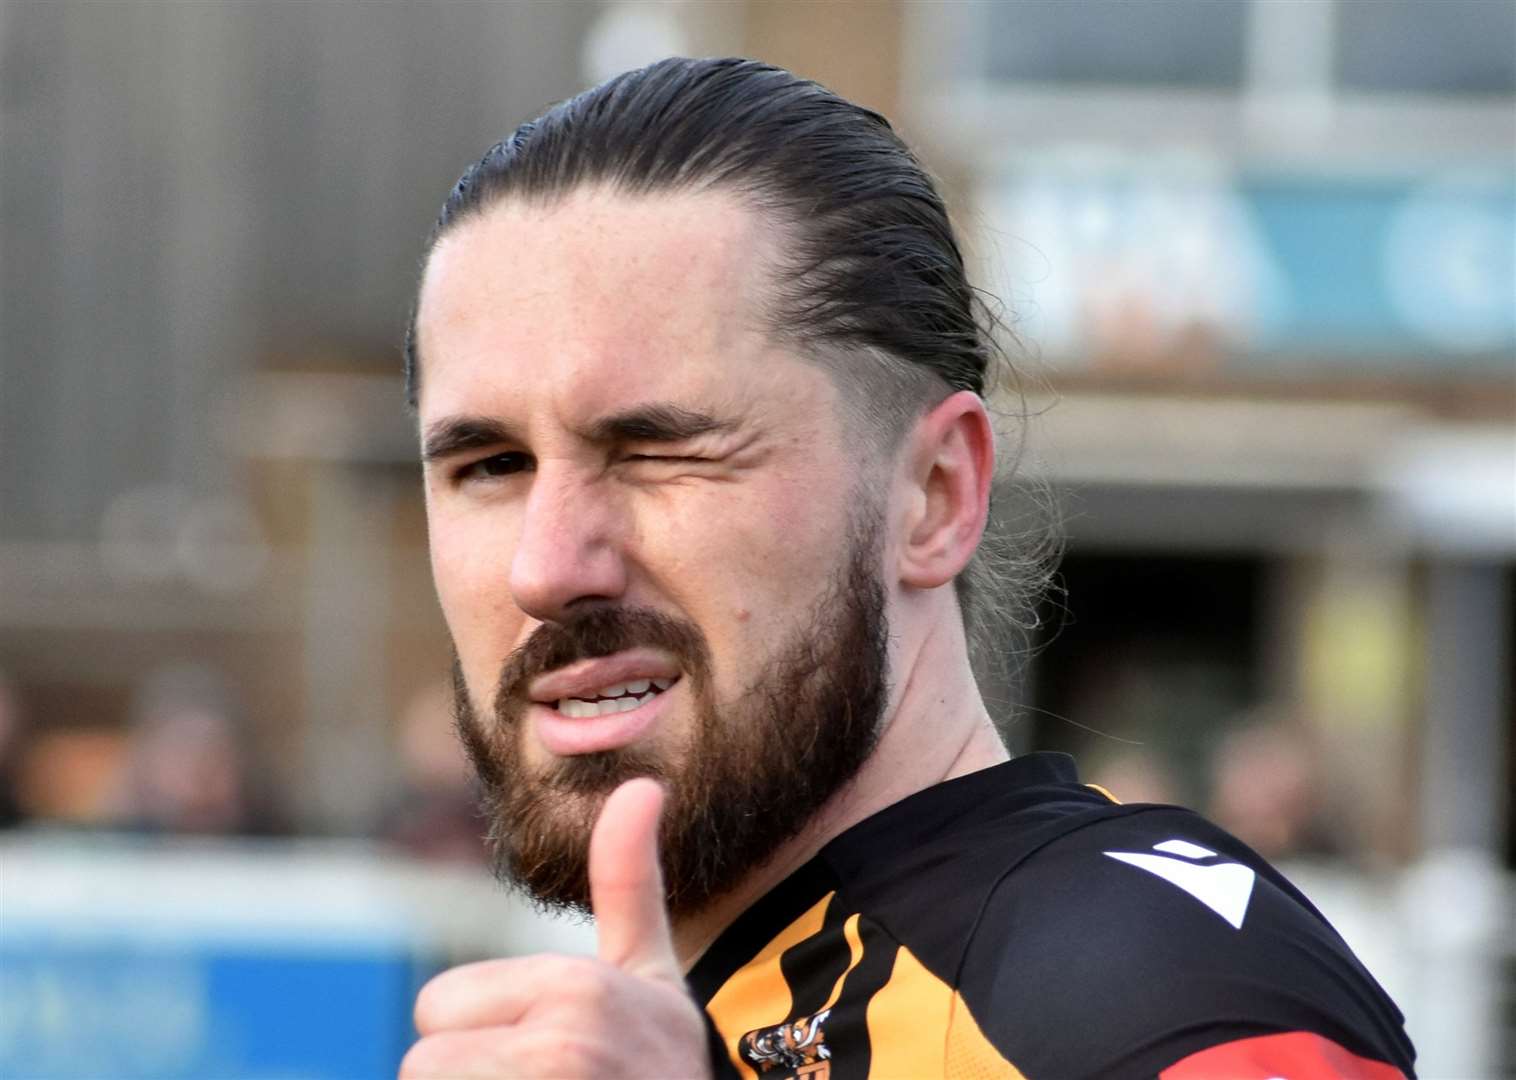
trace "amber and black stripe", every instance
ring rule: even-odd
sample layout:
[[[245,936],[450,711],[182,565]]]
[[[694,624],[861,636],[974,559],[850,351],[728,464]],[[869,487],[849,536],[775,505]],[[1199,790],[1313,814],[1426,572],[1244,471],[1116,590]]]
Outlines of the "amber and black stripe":
[[[1069,758],[1036,754],[920,792],[845,832],[736,921],[690,972],[690,986],[713,1022],[717,1075],[769,1080],[878,1080],[885,1077],[1015,1078],[1025,1076],[1153,1076],[1223,1045],[1334,1048],[1376,1067],[1411,1075],[1413,1054],[1398,1011],[1311,904],[1249,849],[1192,813],[1171,807],[1123,806],[1078,782]],[[1257,876],[1245,928],[1234,928],[1186,892],[1105,856],[1109,850],[1142,850],[1181,837],[1253,869]],[[1312,1038],[1270,1041],[1271,1034],[1312,1032]]]

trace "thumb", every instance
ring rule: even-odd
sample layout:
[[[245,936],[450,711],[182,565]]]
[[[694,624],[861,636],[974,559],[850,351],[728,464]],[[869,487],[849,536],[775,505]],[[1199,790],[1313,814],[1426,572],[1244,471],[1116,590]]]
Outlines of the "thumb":
[[[664,788],[652,779],[640,778],[625,782],[608,796],[591,835],[588,870],[592,905],[597,925],[599,959],[633,975],[679,981],[683,979],[673,946],[658,855],[658,827],[665,796]]]

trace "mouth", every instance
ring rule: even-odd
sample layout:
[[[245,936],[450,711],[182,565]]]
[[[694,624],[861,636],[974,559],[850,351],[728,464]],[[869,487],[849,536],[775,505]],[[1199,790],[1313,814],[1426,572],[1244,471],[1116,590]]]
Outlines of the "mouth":
[[[557,708],[566,702],[565,715],[593,716],[636,706],[620,704],[625,699],[636,699],[650,693],[661,693],[678,681],[683,673],[681,665],[673,655],[661,649],[633,648],[602,656],[578,660],[533,679],[527,687],[527,695],[533,702]],[[601,705],[607,702],[615,703],[602,710]]]
[[[538,741],[551,755],[564,756],[619,749],[646,735],[668,707],[669,693],[683,681],[683,672],[674,657],[659,650],[636,649],[579,661],[532,680],[528,693],[532,703],[529,714]]]
[[[555,704],[556,711],[568,718],[588,718],[630,711],[650,701],[679,681],[678,676],[670,678],[638,679],[601,688],[588,695],[558,698]]]

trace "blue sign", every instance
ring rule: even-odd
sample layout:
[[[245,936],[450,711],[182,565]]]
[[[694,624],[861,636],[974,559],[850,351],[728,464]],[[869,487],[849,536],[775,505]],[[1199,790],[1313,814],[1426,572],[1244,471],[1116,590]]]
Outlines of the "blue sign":
[[[414,1035],[410,1012],[417,988],[433,970],[393,944],[369,949],[346,944],[331,950],[304,944],[237,945],[192,942],[76,941],[18,934],[8,926],[0,943],[0,1075],[11,1080],[361,1080],[393,1076]]]
[[[1032,165],[1007,175],[982,194],[988,238],[1000,264],[992,287],[1004,290],[1021,338],[1064,362],[1106,363],[1189,354],[1187,342],[1204,341],[1216,362],[1283,371],[1299,363],[1315,368],[1436,369],[1516,373],[1516,179],[1508,170],[1400,177],[1245,174],[1162,159],[1089,163],[1073,158]]]
[[[1390,351],[1430,356],[1516,350],[1516,190],[1509,181],[1380,182],[1326,183],[1321,181],[1251,180],[1239,192],[1255,223],[1264,253],[1277,266],[1280,294],[1262,320],[1256,344],[1267,351],[1304,346],[1340,352]]]

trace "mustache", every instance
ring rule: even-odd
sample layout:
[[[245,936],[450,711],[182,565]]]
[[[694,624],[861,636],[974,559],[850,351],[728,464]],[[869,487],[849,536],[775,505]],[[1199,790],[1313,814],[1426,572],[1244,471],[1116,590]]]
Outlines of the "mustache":
[[[572,615],[562,621],[542,624],[504,661],[497,686],[497,710],[527,701],[527,687],[534,678],[580,660],[595,658],[637,647],[659,648],[676,656],[687,674],[699,687],[706,683],[710,666],[710,651],[703,634],[692,623],[650,608],[600,607]]]

